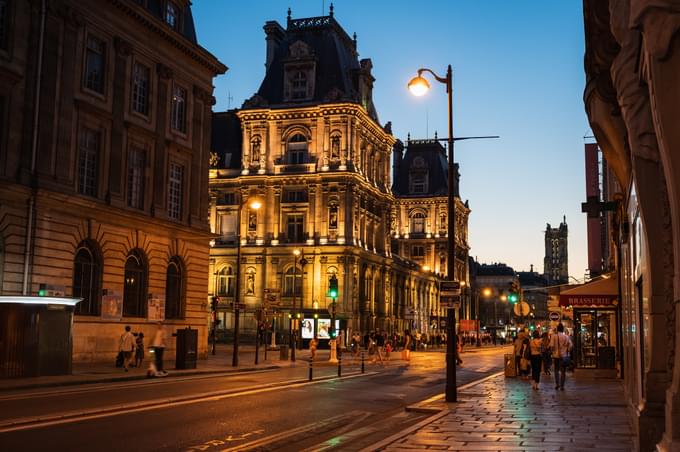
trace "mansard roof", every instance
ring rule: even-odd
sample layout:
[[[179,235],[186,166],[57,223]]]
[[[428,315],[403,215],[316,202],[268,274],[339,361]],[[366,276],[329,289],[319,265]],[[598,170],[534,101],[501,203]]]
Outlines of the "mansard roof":
[[[395,149],[395,176],[392,190],[395,196],[421,197],[446,196],[448,192],[448,167],[446,150],[435,136],[435,139],[407,140],[405,154],[402,159]],[[417,194],[410,194],[409,177],[412,171],[418,169],[414,162],[417,158],[422,168],[427,171],[428,182],[426,192]],[[454,193],[459,196],[457,186]],[[458,165],[456,164],[455,172],[458,172]]]
[[[359,60],[356,45],[356,36],[352,39],[335,19],[332,12],[327,16],[298,19],[292,19],[289,12],[286,30],[276,21],[268,21],[264,27],[267,37],[267,67],[266,74],[256,95],[245,102],[243,108],[304,106],[325,103],[350,102],[363,105],[371,118],[378,122],[378,116],[372,100],[371,88],[374,80],[371,74],[372,62],[368,59]],[[284,74],[286,65],[298,61],[313,61],[315,67],[314,90],[312,97],[304,100],[286,101],[284,94]]]

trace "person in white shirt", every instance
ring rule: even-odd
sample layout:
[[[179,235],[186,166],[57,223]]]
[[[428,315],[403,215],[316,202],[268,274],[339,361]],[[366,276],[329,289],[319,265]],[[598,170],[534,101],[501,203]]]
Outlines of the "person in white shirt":
[[[126,373],[132,360],[133,353],[135,346],[135,338],[131,332],[131,328],[128,324],[125,328],[125,332],[121,335],[119,343],[119,350],[123,355],[123,366]]]
[[[158,322],[157,329],[151,344],[154,350],[155,360],[156,373],[162,375],[167,375],[167,372],[163,370],[163,354],[165,346],[164,334],[163,327],[162,323]]]
[[[557,327],[557,333],[553,334],[550,344],[554,366],[555,378],[555,389],[564,390],[564,385],[566,377],[566,369],[569,358],[569,354],[572,348],[571,339],[564,332],[564,326],[561,322]]]

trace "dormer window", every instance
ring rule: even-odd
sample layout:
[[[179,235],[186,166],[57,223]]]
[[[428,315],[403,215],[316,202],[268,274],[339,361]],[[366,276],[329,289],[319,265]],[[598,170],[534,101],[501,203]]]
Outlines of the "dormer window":
[[[409,192],[412,194],[425,194],[428,190],[428,170],[425,161],[422,157],[419,156],[414,158],[409,174]]]
[[[168,0],[166,8],[165,20],[168,25],[175,30],[179,30],[179,8],[176,4]]]
[[[307,96],[307,75],[301,71],[297,71],[294,75],[292,79],[291,94],[291,99],[297,100],[301,99],[305,99]]]

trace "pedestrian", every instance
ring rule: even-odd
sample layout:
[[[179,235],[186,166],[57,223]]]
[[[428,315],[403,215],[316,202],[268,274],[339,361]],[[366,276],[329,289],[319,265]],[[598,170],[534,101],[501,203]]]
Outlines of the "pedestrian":
[[[163,326],[161,322],[159,322],[151,345],[153,349],[154,353],[154,361],[155,371],[152,376],[164,376],[168,374],[163,368],[163,355],[165,347],[165,342],[164,335]]]
[[[409,330],[405,330],[404,333],[404,348],[402,351],[402,360],[409,361],[410,361],[410,357],[412,340]]]
[[[552,336],[550,345],[552,352],[552,356],[554,365],[555,379],[555,389],[564,390],[564,385],[566,377],[566,370],[569,365],[569,354],[572,348],[572,344],[570,338],[564,332],[564,325],[560,322],[557,327],[557,333]]]
[[[525,338],[525,334],[522,328],[517,335],[514,342],[514,349],[515,361],[516,373],[518,377],[522,376],[521,362],[522,356],[523,343]]]
[[[125,332],[120,336],[119,347],[119,352],[122,352],[123,356],[123,367],[125,372],[128,372],[130,364],[132,360],[132,356],[135,346],[135,338],[131,332],[131,328],[128,324],[125,327]]]
[[[547,331],[542,334],[542,342],[541,346],[543,361],[543,367],[545,375],[550,376],[551,372],[550,370],[552,366],[552,362],[550,346],[550,337]]]
[[[454,335],[454,341],[455,353],[456,365],[462,365],[463,361],[460,356],[462,352],[461,336],[459,334],[455,334],[457,335]]]
[[[542,342],[540,334],[538,330],[534,330],[532,334],[532,338],[530,342],[531,365],[532,379],[532,387],[535,391],[539,389],[540,378],[542,365]]]
[[[311,356],[311,360],[314,361],[316,357],[316,355],[318,344],[318,340],[316,336],[315,336],[310,340],[309,345],[309,347]]]
[[[137,335],[135,342],[135,367],[140,368],[142,365],[144,357],[144,333],[140,331]]]

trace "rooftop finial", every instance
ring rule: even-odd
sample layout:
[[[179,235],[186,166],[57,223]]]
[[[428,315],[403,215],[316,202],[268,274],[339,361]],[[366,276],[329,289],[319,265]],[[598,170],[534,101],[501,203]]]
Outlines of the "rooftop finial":
[[[331,18],[332,17],[334,16],[334,6],[332,2],[330,4],[330,10],[329,14]]]
[[[357,36],[356,32],[353,33],[353,38],[354,46],[356,49],[357,43]]]
[[[438,134],[436,130],[435,131],[434,137],[435,141],[438,140]]]
[[[407,142],[410,142],[410,132],[408,132],[407,135]]]
[[[288,7],[287,14],[287,20],[290,21],[291,19],[291,9],[292,8]]]

